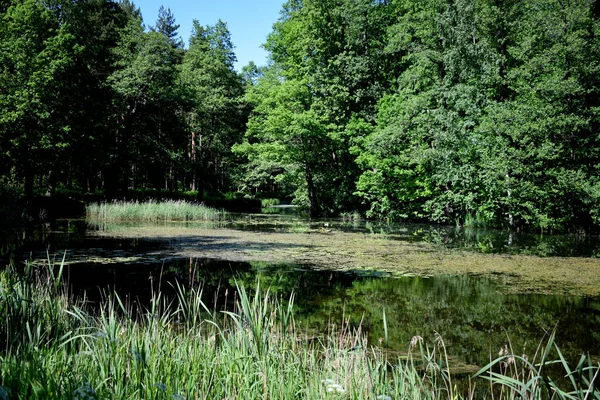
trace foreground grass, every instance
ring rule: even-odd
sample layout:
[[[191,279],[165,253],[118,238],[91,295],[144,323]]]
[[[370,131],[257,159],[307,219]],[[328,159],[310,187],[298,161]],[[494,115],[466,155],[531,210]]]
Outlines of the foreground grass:
[[[593,382],[598,381],[598,366],[590,363],[585,356],[572,370],[551,340],[530,360],[516,355],[509,349],[480,371],[475,379],[483,389],[478,395],[472,390],[460,393],[449,370],[444,344],[440,337],[428,348],[418,336],[413,339],[406,355],[401,358],[388,356],[385,348],[371,347],[360,330],[332,327],[323,336],[307,336],[297,329],[293,313],[293,297],[285,301],[259,289],[250,297],[243,288],[237,288],[235,308],[221,312],[208,309],[203,302],[201,289],[177,287],[178,300],[170,305],[157,292],[147,309],[125,305],[116,295],[108,296],[94,313],[65,296],[61,283],[61,266],[37,269],[30,268],[21,275],[11,270],[0,272],[0,399],[194,399],[198,398],[233,399],[299,398],[306,399],[455,399],[481,397],[504,399],[526,398],[531,399],[556,398],[599,399],[600,392]],[[561,365],[572,387],[563,391],[547,376],[546,367],[555,363]],[[554,360],[548,358],[552,350],[559,356]]]
[[[155,201],[150,200],[143,202],[131,202],[123,201],[96,203],[92,203],[86,207],[86,216],[88,220],[98,222],[111,222],[134,221],[152,222],[163,221],[219,221],[224,219],[226,212],[202,205],[180,200]]]

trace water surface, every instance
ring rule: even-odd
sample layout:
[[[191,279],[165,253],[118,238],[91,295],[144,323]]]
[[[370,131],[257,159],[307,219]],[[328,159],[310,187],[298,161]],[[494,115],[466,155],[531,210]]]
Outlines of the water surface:
[[[600,353],[600,300],[591,298],[545,295],[508,295],[503,293],[500,282],[470,276],[398,277],[383,273],[366,273],[362,271],[337,271],[315,270],[309,266],[257,262],[251,263],[204,259],[181,259],[161,262],[99,264],[85,263],[69,265],[66,272],[72,291],[79,296],[85,292],[89,302],[98,301],[107,289],[114,290],[128,301],[135,300],[147,305],[153,291],[161,290],[166,295],[176,295],[173,286],[176,281],[185,285],[203,286],[206,304],[212,309],[232,308],[236,282],[252,290],[259,285],[286,300],[294,292],[297,325],[314,335],[327,331],[334,324],[340,326],[344,320],[367,333],[371,344],[380,344],[384,337],[383,314],[385,310],[389,334],[389,347],[404,352],[413,336],[421,336],[431,344],[436,331],[442,336],[456,365],[473,374],[478,366],[483,366],[503,346],[510,343],[516,351],[532,356],[546,333],[557,330],[557,341],[564,352],[575,361],[580,354],[588,353],[597,358]]]
[[[4,262],[13,257],[18,262],[65,256],[68,263],[65,275],[72,293],[79,296],[85,294],[92,307],[107,290],[113,290],[129,302],[147,303],[153,291],[161,290],[166,296],[174,295],[174,282],[203,287],[207,304],[214,309],[232,308],[236,281],[252,289],[259,284],[285,299],[294,292],[297,323],[309,334],[318,335],[345,321],[367,333],[371,344],[380,344],[384,337],[383,312],[387,316],[390,348],[403,352],[413,336],[421,336],[431,343],[436,331],[444,338],[455,367],[471,373],[497,355],[499,348],[510,342],[515,350],[532,356],[545,334],[556,329],[558,343],[571,360],[578,360],[579,354],[588,353],[600,361],[600,301],[599,297],[563,295],[560,289],[549,285],[551,294],[530,293],[510,294],[518,279],[510,274],[479,273],[425,274],[418,275],[386,272],[378,269],[375,261],[366,268],[332,268],[343,253],[325,251],[319,247],[334,238],[348,239],[346,253],[366,253],[358,262],[368,263],[370,250],[379,245],[379,256],[389,264],[405,262],[416,252],[425,254],[433,265],[456,249],[506,255],[483,259],[511,263],[515,254],[588,257],[598,254],[598,239],[572,236],[528,235],[480,230],[472,231],[446,227],[417,225],[378,225],[357,221],[325,220],[309,221],[290,216],[241,215],[222,225],[191,223],[170,225],[158,235],[143,233],[156,228],[133,225],[135,235],[130,235],[120,227],[113,235],[110,229],[98,232],[99,227],[90,227],[83,221],[59,221],[49,229],[7,234],[0,248]],[[270,254],[283,254],[292,260],[319,251],[320,257],[309,257],[310,263],[288,262],[264,256]],[[249,251],[268,260],[239,261],[239,255]],[[285,243],[267,243],[271,237],[287,238]],[[554,260],[566,265],[575,259],[566,258]],[[387,251],[397,245],[402,247],[402,252]],[[194,250],[202,255],[215,254],[219,257],[194,256]],[[274,234],[263,238],[259,242],[258,234]],[[458,263],[469,258],[460,253]],[[292,241],[299,237],[311,243]],[[229,241],[224,245],[218,243],[224,237]],[[201,228],[201,234],[188,234]]]

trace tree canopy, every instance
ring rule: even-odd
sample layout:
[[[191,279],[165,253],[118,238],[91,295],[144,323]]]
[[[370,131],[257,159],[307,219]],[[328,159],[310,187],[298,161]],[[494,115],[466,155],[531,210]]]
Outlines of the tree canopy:
[[[195,191],[200,201],[206,193],[238,192],[249,197],[275,196],[292,199],[316,217],[357,210],[372,218],[544,230],[594,231],[600,226],[600,78],[599,7],[597,1],[541,0],[288,0],[264,45],[271,58],[267,66],[248,65],[236,72],[235,47],[225,21],[204,26],[195,21],[187,46],[179,36],[177,20],[169,8],[161,5],[155,23],[146,29],[139,9],[130,1],[101,0],[67,1],[11,0],[0,3],[0,184],[17,186],[26,197],[64,190],[85,193],[99,191],[111,197],[129,190],[153,188],[172,192]]]

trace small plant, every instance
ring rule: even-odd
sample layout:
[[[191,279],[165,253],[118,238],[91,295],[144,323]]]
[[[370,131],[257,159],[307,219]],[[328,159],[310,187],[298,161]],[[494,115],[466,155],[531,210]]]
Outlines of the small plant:
[[[362,218],[361,214],[357,210],[350,212],[341,212],[340,216],[343,222],[357,222],[361,220]]]

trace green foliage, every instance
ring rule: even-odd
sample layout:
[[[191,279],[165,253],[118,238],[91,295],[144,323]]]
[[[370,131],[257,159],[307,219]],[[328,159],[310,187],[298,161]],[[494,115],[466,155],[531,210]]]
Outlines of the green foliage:
[[[54,195],[57,188],[77,192],[103,190],[110,197],[130,189],[196,189],[192,173],[207,177],[211,185],[207,190],[229,190],[230,146],[237,140],[244,123],[244,107],[238,100],[241,95],[241,80],[233,69],[235,58],[226,25],[220,21],[213,27],[209,27],[210,46],[199,50],[192,45],[189,51],[183,49],[183,42],[177,36],[178,26],[170,10],[161,7],[156,24],[149,32],[145,30],[139,9],[129,1],[93,0],[82,2],[41,2],[34,0],[0,5],[0,57],[3,67],[0,73],[0,149],[0,176],[22,187],[28,198],[36,191],[47,190],[47,195]],[[200,167],[190,157],[188,132],[198,127],[190,123],[189,112],[194,109],[202,115],[206,137],[215,136],[220,140],[205,140],[200,147],[205,155]],[[198,90],[190,94],[189,82],[181,78],[185,53],[203,58],[204,67],[196,66],[187,74],[199,79],[214,95]]]
[[[56,163],[72,141],[70,134],[69,116],[64,104],[66,90],[71,89],[65,80],[82,50],[75,37],[70,31],[69,25],[55,18],[52,11],[34,0],[17,3],[0,16],[0,62],[3,67],[0,73],[0,109],[0,142],[3,160],[14,165],[19,176],[24,181],[25,193],[30,197],[33,193],[33,180],[35,175]]]
[[[173,46],[179,48],[183,48],[183,42],[178,36],[177,30],[181,26],[175,23],[175,18],[170,9],[170,8],[165,9],[164,6],[161,5],[159,9],[157,22],[155,26],[150,28],[154,32],[158,32],[169,38]]]
[[[160,7],[156,24],[146,32],[140,12],[131,1],[93,0],[81,2],[0,1],[0,176],[23,191],[28,199],[37,191],[53,195],[58,189],[91,193],[101,189],[111,198],[132,189],[210,192],[242,191],[250,196],[276,195],[290,197],[314,216],[358,210],[371,217],[399,220],[404,219],[462,225],[473,216],[487,225],[512,229],[591,231],[599,228],[600,202],[599,145],[600,113],[600,35],[596,2],[461,0],[288,0],[264,45],[272,59],[266,68],[251,63],[238,74],[233,67],[236,57],[227,24],[221,21],[202,27],[196,20],[187,50],[178,36],[176,20],[169,8]]]
[[[257,84],[248,89],[247,100],[253,107],[253,112],[248,124],[247,139],[244,143],[234,146],[233,151],[247,156],[250,162],[277,165],[291,180],[307,194],[307,206],[313,216],[322,213],[321,196],[317,191],[318,184],[323,177],[321,172],[329,157],[331,144],[325,119],[310,107],[312,95],[305,80],[281,80],[276,67],[272,67],[259,78]]]
[[[594,78],[590,79],[590,70],[597,68],[595,38],[588,35],[594,28],[595,17],[588,3],[567,4],[551,1],[541,4],[530,2],[454,2],[434,1],[417,5],[407,1],[399,2],[401,21],[389,28],[390,38],[387,50],[401,54],[404,68],[399,77],[397,92],[381,99],[377,127],[364,143],[358,161],[365,170],[358,183],[358,192],[371,206],[371,215],[463,224],[468,216],[476,215],[487,223],[509,227],[525,226],[542,229],[568,227],[590,229],[597,204],[593,188],[597,185],[595,167],[589,157],[598,150],[593,133],[598,122],[589,94],[599,90]]]
[[[179,72],[178,81],[185,104],[185,118],[190,137],[190,157],[192,173],[192,190],[219,189],[218,183],[230,179],[226,172],[232,165],[231,146],[240,140],[242,126],[244,118],[244,109],[241,101],[242,91],[242,80],[232,67],[236,59],[227,25],[220,20],[213,26],[202,26],[195,19],[189,48],[185,55]]]
[[[107,79],[114,93],[115,111],[117,120],[116,135],[112,135],[107,138],[107,157],[104,161],[105,187],[109,193],[133,187],[140,174],[156,188],[164,187],[164,174],[173,168],[184,139],[180,132],[182,122],[177,119],[180,101],[176,86],[177,68],[180,57],[179,49],[174,46],[171,38],[161,32],[144,32],[140,17],[130,16],[126,27],[120,31],[120,39],[114,50],[116,58],[115,70]]]
[[[267,207],[271,206],[278,205],[280,204],[280,200],[277,198],[262,198],[261,201],[261,206],[263,207]]]

